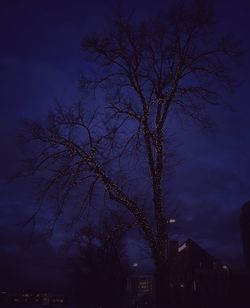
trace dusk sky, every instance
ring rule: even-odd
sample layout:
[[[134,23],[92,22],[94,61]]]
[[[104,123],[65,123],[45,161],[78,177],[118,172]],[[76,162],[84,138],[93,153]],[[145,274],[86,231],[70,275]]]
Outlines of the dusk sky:
[[[47,241],[36,241],[34,245],[28,246],[32,226],[21,226],[36,207],[34,198],[32,180],[24,179],[10,184],[8,177],[16,172],[20,165],[20,153],[16,145],[15,136],[19,133],[22,119],[41,119],[54,104],[55,98],[67,104],[79,95],[77,88],[80,74],[85,69],[80,48],[81,39],[87,33],[100,30],[105,23],[105,18],[110,16],[115,1],[87,1],[62,1],[2,0],[1,4],[0,17],[0,138],[1,142],[0,171],[0,288],[36,287],[61,288],[68,279],[65,273],[66,254],[60,249],[64,239],[68,238],[69,231],[64,231],[58,224],[52,237]],[[212,132],[204,132],[197,126],[184,123],[178,134],[178,153],[183,163],[174,171],[170,184],[170,195],[174,205],[177,223],[173,230],[173,237],[181,242],[188,238],[192,238],[213,255],[224,262],[238,266],[243,266],[242,246],[239,227],[239,217],[241,205],[250,199],[250,120],[250,77],[250,42],[249,38],[250,20],[250,2],[245,0],[213,1],[219,25],[219,31],[228,31],[241,41],[245,55],[235,68],[234,77],[239,84],[236,90],[225,98],[233,106],[233,110],[215,107],[212,112],[215,128]],[[148,18],[165,8],[168,1],[154,0],[136,1],[122,1],[125,10],[133,12],[139,16]],[[135,241],[130,239],[130,249],[135,257],[139,255],[139,249]],[[37,238],[43,231],[42,221],[36,228]]]

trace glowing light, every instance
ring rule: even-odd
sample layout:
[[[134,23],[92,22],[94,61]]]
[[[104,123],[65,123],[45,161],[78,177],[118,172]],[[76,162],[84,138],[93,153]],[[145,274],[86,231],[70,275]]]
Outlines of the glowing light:
[[[187,246],[185,242],[184,244],[183,244],[178,248],[178,252],[180,252],[186,248]]]
[[[167,222],[171,223],[175,223],[177,221],[174,219],[169,219],[169,221]]]
[[[198,291],[197,290],[196,281],[194,279],[193,284],[194,292]]]

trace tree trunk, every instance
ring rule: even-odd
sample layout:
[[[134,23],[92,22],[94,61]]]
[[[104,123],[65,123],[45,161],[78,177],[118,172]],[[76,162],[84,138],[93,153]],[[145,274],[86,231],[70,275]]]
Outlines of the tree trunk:
[[[155,270],[155,298],[155,307],[158,308],[171,308],[170,295],[169,277],[169,273],[168,269],[167,262],[166,262],[156,265]]]

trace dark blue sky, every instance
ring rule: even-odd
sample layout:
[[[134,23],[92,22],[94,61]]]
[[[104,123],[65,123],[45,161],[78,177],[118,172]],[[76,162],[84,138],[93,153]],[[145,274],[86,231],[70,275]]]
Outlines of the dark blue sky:
[[[97,30],[103,26],[105,17],[109,15],[115,1],[27,1],[1,1],[0,20],[0,129],[1,151],[0,168],[1,172],[0,183],[0,270],[1,274],[0,287],[15,285],[41,285],[51,275],[58,277],[53,284],[58,285],[63,275],[62,271],[65,258],[58,249],[64,237],[63,231],[58,228],[51,240],[27,248],[29,228],[23,229],[20,225],[32,211],[34,205],[29,180],[11,184],[7,182],[6,177],[17,169],[20,155],[15,145],[14,137],[19,128],[21,118],[41,118],[54,103],[54,97],[67,103],[77,96],[77,86],[80,72],[85,69],[80,50],[81,37],[90,31]],[[230,31],[241,41],[245,54],[240,66],[235,68],[235,78],[241,82],[236,91],[227,98],[235,108],[234,112],[218,108],[214,109],[213,116],[216,126],[215,133],[202,132],[196,127],[188,124],[183,127],[178,135],[179,153],[184,163],[175,170],[171,183],[171,197],[176,208],[176,217],[178,221],[173,235],[181,240],[191,237],[214,255],[226,261],[238,264],[242,264],[242,255],[238,219],[241,205],[250,198],[250,186],[249,182],[250,168],[250,140],[249,136],[250,126],[250,96],[249,87],[250,58],[249,51],[250,5],[247,0],[214,2],[221,29]],[[135,1],[123,1],[124,9],[133,11],[140,16],[150,16],[163,8],[168,1]]]

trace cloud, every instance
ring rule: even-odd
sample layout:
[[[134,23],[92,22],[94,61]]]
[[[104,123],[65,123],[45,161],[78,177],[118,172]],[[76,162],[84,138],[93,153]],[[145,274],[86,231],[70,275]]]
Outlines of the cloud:
[[[1,230],[0,245],[0,269],[1,275],[0,288],[3,289],[13,290],[28,289],[38,289],[48,291],[62,291],[69,282],[66,276],[67,266],[66,262],[67,260],[66,256],[56,249],[47,241],[38,241],[28,246],[29,231],[23,229],[19,226],[13,227],[2,227],[0,229]]]

